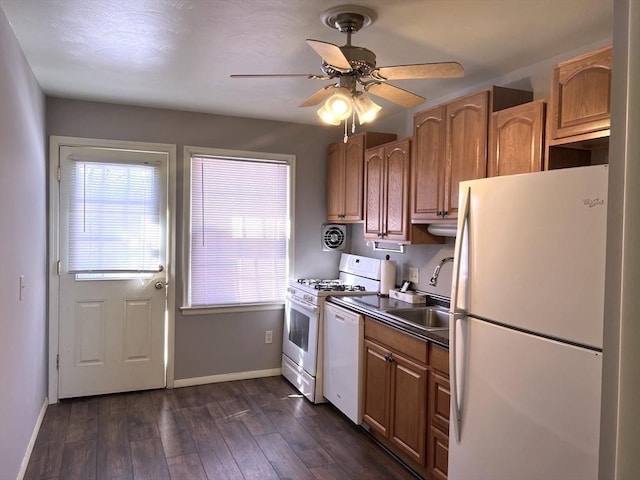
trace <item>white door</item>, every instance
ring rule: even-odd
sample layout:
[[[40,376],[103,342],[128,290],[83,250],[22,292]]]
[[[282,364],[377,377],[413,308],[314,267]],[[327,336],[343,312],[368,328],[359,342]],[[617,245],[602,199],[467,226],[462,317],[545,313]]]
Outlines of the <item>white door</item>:
[[[61,398],[165,387],[165,367],[166,261],[167,173],[168,157],[166,153],[63,146],[60,150],[59,199],[59,347],[58,394]]]

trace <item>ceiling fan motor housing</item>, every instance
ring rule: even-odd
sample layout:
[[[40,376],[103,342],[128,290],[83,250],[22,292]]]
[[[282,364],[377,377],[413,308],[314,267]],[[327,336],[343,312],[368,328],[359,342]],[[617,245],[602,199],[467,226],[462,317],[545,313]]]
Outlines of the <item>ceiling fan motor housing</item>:
[[[370,50],[366,48],[357,46],[345,45],[346,46],[339,47],[351,66],[352,70],[348,72],[344,72],[324,62],[323,63],[321,68],[324,73],[331,77],[346,75],[359,77],[360,76],[368,76],[375,67],[376,65],[376,55]]]

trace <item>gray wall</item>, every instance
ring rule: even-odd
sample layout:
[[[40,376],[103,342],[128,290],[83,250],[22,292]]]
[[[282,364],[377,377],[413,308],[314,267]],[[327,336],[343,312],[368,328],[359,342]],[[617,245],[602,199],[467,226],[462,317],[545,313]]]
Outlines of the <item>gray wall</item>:
[[[40,412],[45,403],[47,388],[46,268],[46,210],[44,97],[26,61],[4,14],[0,8],[0,480],[15,480],[17,476]],[[19,297],[19,279],[22,274],[24,278],[23,298]]]
[[[238,372],[278,368],[280,364],[283,310],[183,316],[179,308],[182,303],[182,244],[183,168],[182,147],[188,145],[296,155],[294,273],[294,277],[334,275],[339,257],[336,252],[321,252],[320,234],[325,215],[325,172],[326,147],[340,134],[336,130],[315,126],[148,108],[127,106],[54,98],[47,98],[47,135],[55,135],[177,144],[177,248],[176,279],[177,307],[175,325],[175,379],[183,379]],[[264,330],[273,330],[274,342],[268,346],[264,342]]]

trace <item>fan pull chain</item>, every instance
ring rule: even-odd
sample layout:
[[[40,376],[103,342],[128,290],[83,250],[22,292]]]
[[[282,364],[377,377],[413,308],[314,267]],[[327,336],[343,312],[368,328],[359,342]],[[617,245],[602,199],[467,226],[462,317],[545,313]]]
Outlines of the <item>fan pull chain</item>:
[[[346,144],[348,140],[348,122],[345,118],[344,129],[344,135],[343,142]]]
[[[352,126],[351,130],[352,134],[355,134],[356,126],[356,113],[354,108],[352,118]]]

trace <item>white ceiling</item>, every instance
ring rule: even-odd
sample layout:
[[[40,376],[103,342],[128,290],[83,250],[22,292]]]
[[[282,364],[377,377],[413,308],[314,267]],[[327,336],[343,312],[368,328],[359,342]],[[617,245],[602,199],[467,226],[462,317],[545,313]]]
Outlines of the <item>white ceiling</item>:
[[[304,41],[308,38],[344,45],[347,36],[322,24],[319,16],[326,8],[347,3],[368,6],[379,15],[375,23],[353,35],[353,44],[369,48],[376,53],[378,66],[447,61],[459,61],[467,71],[464,79],[400,80],[391,83],[429,98],[438,98],[612,36],[613,0],[306,0],[0,0],[1,5],[43,90],[47,95],[305,123],[320,123],[313,108],[298,108],[300,103],[319,88],[331,82],[301,78],[285,79],[230,79],[229,74],[256,73],[320,73],[320,58]],[[376,98],[386,116],[403,108]]]

